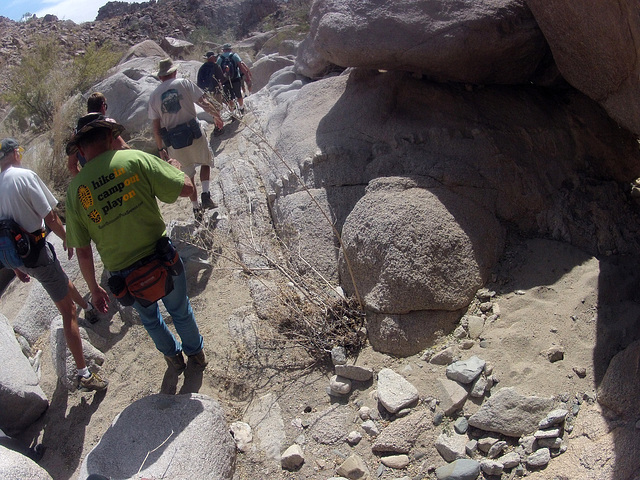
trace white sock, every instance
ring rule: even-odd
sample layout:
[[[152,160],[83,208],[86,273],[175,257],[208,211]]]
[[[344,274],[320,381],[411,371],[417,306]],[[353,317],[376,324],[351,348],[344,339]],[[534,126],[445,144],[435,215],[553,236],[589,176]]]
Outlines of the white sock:
[[[196,200],[197,201],[192,201],[192,205],[194,209],[198,209],[200,207],[198,201]]]
[[[210,185],[210,181],[208,180],[206,180],[201,182],[202,188],[203,193],[209,192]]]
[[[91,375],[91,374],[88,369],[88,367],[85,367],[81,369],[77,369],[77,374],[85,378],[89,378]]]

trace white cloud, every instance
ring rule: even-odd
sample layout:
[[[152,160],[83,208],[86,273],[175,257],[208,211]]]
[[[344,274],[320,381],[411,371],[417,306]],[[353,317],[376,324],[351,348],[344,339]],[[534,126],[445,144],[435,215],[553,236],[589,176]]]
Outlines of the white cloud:
[[[49,6],[41,8],[34,13],[40,18],[47,14],[52,14],[56,16],[61,20],[71,20],[76,23],[80,23],[90,21],[94,21],[98,13],[99,8],[108,2],[108,0],[47,0],[42,4],[49,4]],[[146,0],[133,0],[128,3],[139,3]]]

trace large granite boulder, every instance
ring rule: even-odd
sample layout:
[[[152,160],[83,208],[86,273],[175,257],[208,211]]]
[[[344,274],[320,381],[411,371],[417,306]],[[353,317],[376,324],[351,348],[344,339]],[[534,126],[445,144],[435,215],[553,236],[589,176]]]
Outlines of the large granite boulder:
[[[598,388],[598,402],[622,416],[636,420],[640,415],[640,405],[638,401],[640,394],[640,373],[638,367],[638,360],[640,356],[640,341],[636,341],[613,357]]]
[[[343,245],[340,277],[351,293],[355,291],[349,281],[351,274],[366,308],[378,313],[403,314],[415,311],[432,310],[456,311],[467,306],[477,291],[486,281],[489,273],[502,251],[504,233],[494,214],[466,198],[418,177],[380,177],[369,184],[365,194],[357,203],[345,221],[342,232]]]
[[[569,0],[526,0],[550,47],[559,71],[570,84],[601,104],[612,118],[636,134],[640,134],[640,61],[638,54],[640,47],[640,4],[634,0],[619,0],[603,2],[576,2]]]
[[[26,456],[13,450],[0,446],[0,478],[7,479],[51,480],[52,478],[47,471],[32,460]]]
[[[265,86],[268,82],[272,74],[286,67],[294,65],[294,61],[292,58],[275,54],[271,54],[262,57],[255,62],[251,68],[252,78],[252,91],[256,92]]]
[[[38,378],[29,361],[22,352],[21,348],[15,336],[13,329],[5,316],[0,314],[0,365],[0,406],[0,429],[9,434],[16,433],[26,428],[39,418],[48,407],[48,399],[40,387]],[[13,478],[10,476],[2,478]]]
[[[314,2],[310,14],[311,29],[308,38],[300,47],[297,67],[300,73],[316,78],[326,74],[331,65],[417,72],[439,81],[451,81],[484,84],[490,83],[507,84],[528,83],[547,68],[548,46],[524,0],[460,0],[456,2],[441,0],[404,0],[393,2],[381,2],[373,0],[319,0]]]
[[[172,395],[156,394],[137,400],[118,415],[95,448],[86,456],[81,466],[79,478],[84,478],[93,473],[112,478],[130,479],[137,478],[213,478],[221,480],[231,480],[235,469],[236,447],[225,420],[221,406],[211,398],[200,394]]]

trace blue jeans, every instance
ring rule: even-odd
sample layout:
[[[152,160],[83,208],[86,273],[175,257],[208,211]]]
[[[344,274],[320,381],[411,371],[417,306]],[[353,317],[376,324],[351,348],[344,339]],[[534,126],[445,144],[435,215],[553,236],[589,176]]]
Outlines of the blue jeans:
[[[147,307],[143,307],[138,301],[134,302],[133,307],[138,311],[143,325],[154,342],[157,349],[166,356],[175,356],[181,351],[188,355],[195,355],[203,349],[203,338],[200,334],[186,291],[187,287],[186,276],[184,269],[180,275],[173,277],[174,285],[173,291],[161,299],[165,307],[172,318],[176,330],[182,341],[182,347],[168,328],[161,315],[157,302]]]

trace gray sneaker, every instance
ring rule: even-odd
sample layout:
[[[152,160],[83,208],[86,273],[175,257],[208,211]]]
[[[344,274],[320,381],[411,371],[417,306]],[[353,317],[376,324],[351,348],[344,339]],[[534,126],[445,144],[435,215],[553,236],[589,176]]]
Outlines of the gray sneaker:
[[[102,391],[106,390],[108,385],[108,381],[102,379],[101,377],[92,372],[90,377],[86,378],[78,374],[78,390],[86,392],[91,391]]]
[[[164,357],[169,367],[174,369],[179,373],[183,372],[186,368],[186,364],[182,352],[180,352],[173,356],[169,356],[165,355]]]
[[[190,355],[189,358],[196,366],[202,369],[203,369],[207,366],[208,362],[206,359],[205,355],[204,350],[201,350],[200,352],[194,355]]]
[[[201,195],[201,202],[202,208],[207,209],[213,209],[217,208],[217,204],[214,203],[211,199],[210,192],[202,192]]]

